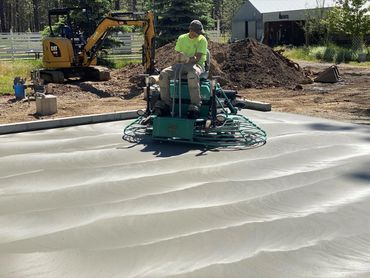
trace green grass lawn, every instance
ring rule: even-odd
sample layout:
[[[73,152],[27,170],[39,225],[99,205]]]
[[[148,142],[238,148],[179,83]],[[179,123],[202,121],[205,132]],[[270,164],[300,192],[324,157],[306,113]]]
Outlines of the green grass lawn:
[[[356,61],[357,59],[357,53],[352,51],[352,50],[332,45],[327,46],[318,46],[298,47],[288,48],[280,47],[276,47],[275,50],[284,50],[282,54],[288,58],[292,60],[299,60],[315,62],[320,62],[337,63],[335,64],[344,63],[358,66],[362,66],[366,67],[370,66],[370,60],[360,63]],[[344,57],[340,62],[337,56],[339,55],[346,56],[346,61],[344,61]],[[370,48],[366,51],[370,54]],[[368,53],[368,57],[370,57],[370,55]]]
[[[32,69],[33,70],[42,67],[42,60],[16,60],[12,61],[0,61],[0,94],[6,94],[14,92],[13,85],[14,78],[18,76],[24,78],[30,79]],[[108,65],[114,68],[122,68],[130,64],[140,64],[142,60],[138,59],[133,59],[115,58],[111,60],[113,63],[112,65]]]
[[[42,61],[40,60],[17,60],[13,61],[0,61],[0,94],[12,93],[14,92],[13,87],[13,82],[14,78],[18,76],[24,78],[30,79],[31,71],[36,68],[41,67]]]
[[[116,59],[114,60],[115,64],[115,68],[118,69],[119,69],[131,64],[140,64],[142,63],[141,59],[128,60],[126,59]]]

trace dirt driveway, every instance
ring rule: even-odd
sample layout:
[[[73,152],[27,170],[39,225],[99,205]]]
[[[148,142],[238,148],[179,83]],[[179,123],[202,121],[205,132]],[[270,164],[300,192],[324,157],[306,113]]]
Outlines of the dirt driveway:
[[[338,65],[339,71],[344,81],[334,84],[317,83],[302,85],[302,88],[277,88],[247,89],[239,90],[239,94],[248,99],[272,103],[272,111],[278,111],[308,115],[361,124],[370,124],[370,67],[357,67],[349,65]],[[54,115],[41,117],[37,115],[35,101],[15,101],[13,95],[0,96],[0,124],[28,121],[50,118],[57,118],[137,109],[145,107],[145,103],[143,99],[142,90],[128,82],[128,77],[117,70],[112,72],[112,80],[108,82],[72,82],[68,84],[48,84],[48,92],[57,96],[58,112]],[[331,64],[323,64],[303,62],[298,62],[301,67],[315,74],[327,68]]]

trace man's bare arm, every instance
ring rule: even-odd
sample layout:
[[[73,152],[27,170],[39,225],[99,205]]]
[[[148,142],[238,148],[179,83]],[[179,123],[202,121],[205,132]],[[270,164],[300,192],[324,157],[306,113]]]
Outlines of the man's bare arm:
[[[201,53],[195,53],[195,56],[191,57],[190,56],[189,63],[194,63],[194,64],[198,63],[201,58],[203,54]]]
[[[193,57],[189,57],[185,56],[182,52],[177,52],[176,50],[176,57],[178,62],[182,62],[196,64],[201,58],[203,54],[201,53],[196,53]],[[184,58],[188,57],[187,58],[187,59]]]

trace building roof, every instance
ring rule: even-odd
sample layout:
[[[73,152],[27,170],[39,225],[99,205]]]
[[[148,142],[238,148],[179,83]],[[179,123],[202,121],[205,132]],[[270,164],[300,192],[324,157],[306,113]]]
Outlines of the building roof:
[[[274,12],[287,11],[304,10],[309,9],[333,7],[335,4],[335,0],[248,0],[260,13],[269,13]]]

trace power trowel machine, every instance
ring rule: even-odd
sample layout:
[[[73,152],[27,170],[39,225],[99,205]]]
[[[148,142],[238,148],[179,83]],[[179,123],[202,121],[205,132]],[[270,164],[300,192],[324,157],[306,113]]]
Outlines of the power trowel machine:
[[[248,118],[242,115],[238,114],[238,108],[233,105],[233,101],[236,97],[236,91],[227,90],[223,90],[217,81],[217,77],[214,77],[209,81],[207,72],[200,80],[200,86],[201,104],[197,118],[189,118],[187,113],[190,103],[190,99],[187,80],[182,79],[181,74],[181,64],[174,80],[170,80],[170,95],[172,100],[171,111],[165,115],[156,116],[155,109],[155,105],[160,97],[158,85],[150,86],[150,75],[145,75],[146,84],[145,93],[145,97],[147,102],[146,111],[140,110],[138,112],[139,117],[124,129],[124,139],[131,142],[139,142],[146,137],[150,137],[154,140],[163,141],[169,141],[187,143],[202,145],[206,147],[255,147],[265,144],[266,140],[266,133]]]

